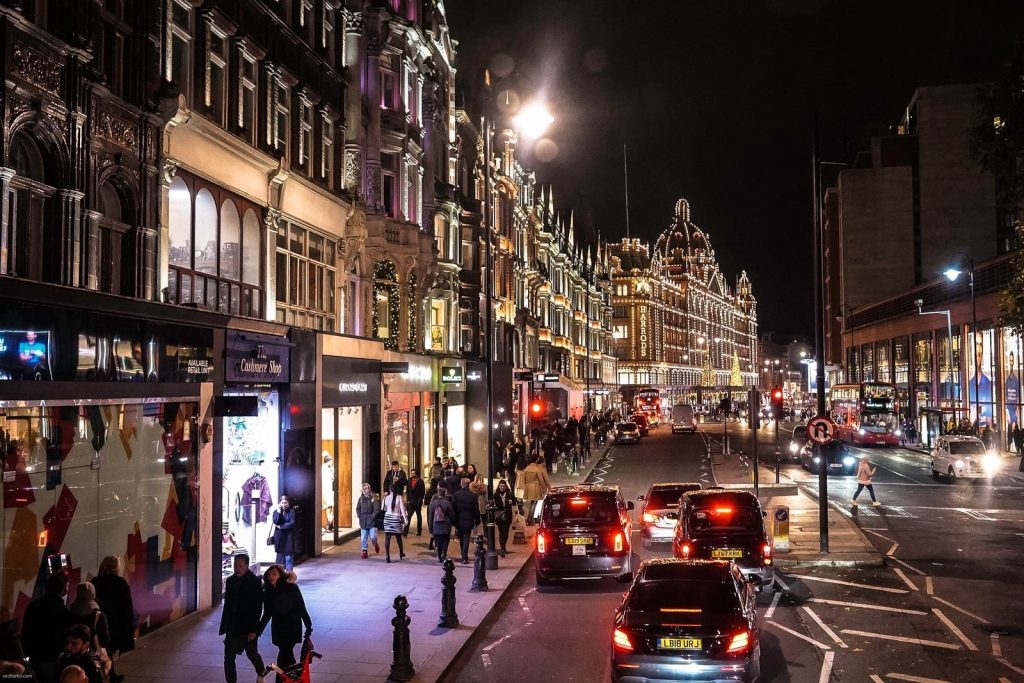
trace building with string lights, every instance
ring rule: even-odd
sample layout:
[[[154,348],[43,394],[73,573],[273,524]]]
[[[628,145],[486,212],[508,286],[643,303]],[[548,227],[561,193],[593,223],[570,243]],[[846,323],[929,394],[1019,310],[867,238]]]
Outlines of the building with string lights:
[[[726,386],[752,386],[758,381],[756,301],[746,272],[742,272],[731,288],[719,266],[707,234],[691,221],[689,201],[679,198],[671,225],[660,235],[653,246],[631,237],[609,246],[611,256],[612,322],[618,366],[618,384],[625,400],[629,401],[638,389],[657,388],[670,401],[705,402],[716,399]]]

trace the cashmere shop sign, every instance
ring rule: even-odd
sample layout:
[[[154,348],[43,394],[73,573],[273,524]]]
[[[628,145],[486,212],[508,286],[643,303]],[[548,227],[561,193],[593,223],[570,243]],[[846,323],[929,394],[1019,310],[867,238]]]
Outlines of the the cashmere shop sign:
[[[229,334],[227,349],[226,378],[230,382],[276,383],[289,381],[289,347],[284,339],[251,334]]]

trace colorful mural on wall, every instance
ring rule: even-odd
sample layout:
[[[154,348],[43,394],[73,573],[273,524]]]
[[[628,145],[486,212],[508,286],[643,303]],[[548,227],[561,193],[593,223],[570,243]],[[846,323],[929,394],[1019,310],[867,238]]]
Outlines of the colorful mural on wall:
[[[195,610],[197,577],[198,405],[193,402],[166,402],[0,409],[0,451],[3,455],[3,554],[0,578],[0,620],[21,619],[28,602],[41,595],[51,561],[66,555],[70,595],[74,596],[77,583],[93,578],[103,557],[114,554],[123,558],[124,574],[132,590],[140,636]]]

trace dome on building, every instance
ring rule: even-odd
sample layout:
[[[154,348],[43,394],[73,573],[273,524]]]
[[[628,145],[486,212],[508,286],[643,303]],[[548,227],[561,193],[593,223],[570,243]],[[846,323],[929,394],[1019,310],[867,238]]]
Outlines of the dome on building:
[[[664,274],[670,277],[680,277],[688,275],[706,282],[716,268],[714,251],[706,234],[690,220],[690,204],[684,197],[676,201],[674,216],[671,225],[659,236],[654,249],[654,258],[660,265]]]

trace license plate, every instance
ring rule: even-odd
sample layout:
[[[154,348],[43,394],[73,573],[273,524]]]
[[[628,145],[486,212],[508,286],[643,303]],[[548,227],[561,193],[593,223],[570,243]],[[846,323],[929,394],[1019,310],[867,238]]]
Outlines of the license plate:
[[[570,545],[577,546],[581,546],[594,544],[594,539],[589,537],[569,537],[564,539],[565,544]]]
[[[830,467],[833,468],[841,468],[843,465],[840,463],[833,463],[835,464],[830,464]]]
[[[572,545],[573,556],[585,556],[586,554],[587,546],[583,545]]]
[[[658,638],[658,649],[683,650],[698,650],[702,648],[702,640],[698,638]]]
[[[728,559],[733,558],[742,558],[744,552],[740,549],[713,549],[710,556],[714,559],[724,558]]]

